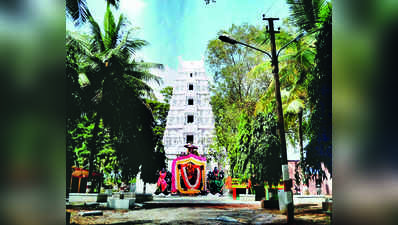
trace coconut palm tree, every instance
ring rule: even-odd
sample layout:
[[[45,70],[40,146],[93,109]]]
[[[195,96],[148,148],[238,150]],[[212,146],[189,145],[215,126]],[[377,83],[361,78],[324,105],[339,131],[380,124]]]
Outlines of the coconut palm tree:
[[[311,114],[309,118],[310,133],[310,142],[305,148],[309,150],[306,158],[306,164],[312,167],[311,171],[321,171],[320,163],[324,162],[329,171],[331,171],[331,137],[332,133],[331,110],[331,79],[332,75],[331,70],[331,37],[332,5],[330,1],[322,0],[287,0],[291,10],[291,15],[290,20],[298,26],[301,30],[315,34],[315,44],[316,53],[314,59],[315,65],[309,77],[307,79],[308,102],[311,109]]]
[[[311,33],[319,31],[319,29],[326,20],[328,16],[331,11],[331,5],[330,1],[324,0],[287,0],[291,13],[290,20],[298,27],[302,30]]]
[[[88,146],[90,150],[89,163],[89,176],[93,173],[94,157],[97,152],[99,125],[101,119],[106,127],[110,128],[110,134],[117,139],[115,146],[119,156],[119,160],[125,179],[129,179],[137,173],[141,158],[142,152],[152,151],[154,147],[152,141],[152,132],[153,120],[152,113],[143,97],[153,95],[151,87],[146,82],[154,80],[160,82],[159,78],[148,72],[153,67],[162,68],[162,65],[150,63],[138,62],[133,58],[136,51],[148,44],[144,40],[134,39],[131,35],[131,30],[127,29],[128,22],[124,16],[120,15],[119,20],[115,21],[109,2],[104,17],[104,24],[102,29],[90,15],[87,19],[91,29],[90,35],[86,36],[68,32],[70,43],[75,43],[82,53],[78,59],[79,63],[79,73],[85,74],[86,82],[82,85],[81,110],[95,118],[94,123],[93,134]]]
[[[87,18],[91,15],[89,10],[87,6],[87,1],[85,0],[66,0],[66,10],[67,14],[71,16],[71,17],[75,23],[75,25],[78,25],[87,21]],[[119,0],[106,0],[106,2],[112,5],[117,8],[118,8],[119,4]]]

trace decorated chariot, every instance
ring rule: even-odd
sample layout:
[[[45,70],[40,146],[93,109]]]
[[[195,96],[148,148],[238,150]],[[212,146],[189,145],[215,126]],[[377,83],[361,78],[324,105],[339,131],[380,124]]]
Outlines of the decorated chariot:
[[[198,147],[189,143],[184,146],[188,150],[180,154],[177,158],[172,161],[171,173],[164,169],[159,172],[159,177],[155,194],[159,194],[162,193],[166,195],[170,193],[184,195],[189,195],[206,194],[209,192],[213,194],[218,193],[222,193],[224,183],[223,181],[224,175],[223,171],[219,171],[216,167],[213,171],[209,171],[206,177],[206,157],[198,154]]]

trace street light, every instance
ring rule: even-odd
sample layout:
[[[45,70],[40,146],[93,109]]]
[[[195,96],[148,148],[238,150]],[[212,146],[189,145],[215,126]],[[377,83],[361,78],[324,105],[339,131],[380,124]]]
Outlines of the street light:
[[[279,33],[279,30],[275,32],[273,21],[279,18],[263,18],[263,20],[269,20],[270,30],[266,31],[270,33],[271,45],[271,54],[263,50],[259,49],[255,47],[242,42],[240,42],[229,37],[223,35],[219,36],[219,40],[233,45],[240,44],[263,53],[270,57],[273,68],[272,72],[274,77],[275,85],[275,95],[277,106],[278,122],[278,126],[280,138],[282,161],[282,174],[285,190],[284,190],[287,196],[287,220],[288,224],[292,224],[294,220],[294,215],[293,198],[291,190],[292,183],[289,177],[288,169],[287,152],[285,135],[282,105],[280,90],[279,76],[278,57],[281,51],[289,45],[294,42],[296,42],[303,37],[306,33],[302,33],[279,49],[277,53],[276,49],[275,38],[275,33]]]
[[[227,36],[225,36],[221,35],[220,37],[219,35],[219,39],[224,42],[234,45],[239,42],[235,40],[230,38]]]
[[[239,41],[233,39],[229,37],[224,35],[220,35],[218,39],[226,43],[233,44],[231,45],[240,44],[250,48],[261,52],[265,54],[272,60],[272,58],[271,54],[263,50],[259,49],[255,47]],[[297,37],[290,41],[286,44],[280,49],[278,50],[277,55],[278,56],[281,51],[293,42],[296,42],[300,40],[305,34],[305,32],[301,33],[297,36]]]
[[[219,35],[219,40],[220,40],[227,43],[234,45],[236,44],[240,44],[253,49],[261,52],[265,54],[272,59],[272,58],[271,54],[265,51],[252,46],[247,44],[233,39],[227,36],[221,35],[220,37]]]

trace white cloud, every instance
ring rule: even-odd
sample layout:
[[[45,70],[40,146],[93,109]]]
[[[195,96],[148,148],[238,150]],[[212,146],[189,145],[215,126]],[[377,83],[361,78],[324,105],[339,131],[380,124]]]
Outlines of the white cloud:
[[[159,91],[167,86],[174,86],[174,82],[177,77],[177,71],[174,70],[166,65],[165,65],[163,70],[157,69],[151,69],[150,72],[155,75],[156,75],[163,79],[162,80],[163,82],[159,85],[154,82],[149,82],[148,84],[153,88],[155,96],[157,97],[159,101],[163,101],[163,95]]]
[[[146,6],[146,3],[142,0],[121,0],[120,3],[120,9],[123,13],[124,15],[128,17],[131,22],[139,20],[142,12]]]

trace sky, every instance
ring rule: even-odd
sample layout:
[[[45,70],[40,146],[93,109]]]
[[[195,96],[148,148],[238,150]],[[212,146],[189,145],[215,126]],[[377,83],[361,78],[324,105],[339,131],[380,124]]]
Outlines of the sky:
[[[204,0],[120,0],[120,4],[119,11],[125,15],[129,20],[132,26],[138,29],[132,34],[138,38],[148,41],[150,45],[137,52],[137,57],[147,62],[162,63],[166,68],[162,71],[156,71],[155,74],[163,78],[164,82],[160,86],[150,83],[158,100],[162,100],[162,96],[159,92],[161,88],[171,84],[177,75],[175,72],[178,67],[178,57],[181,56],[183,60],[200,60],[205,57],[205,52],[209,41],[217,37],[217,33],[221,30],[227,30],[233,24],[239,25],[245,23],[257,26],[264,25],[266,22],[262,20],[263,13],[268,17],[277,17],[281,19],[275,23],[277,27],[282,25],[282,19],[289,17],[289,9],[286,0],[216,0],[216,2],[206,5]],[[104,0],[87,0],[88,6],[95,20],[102,26],[106,8],[106,4]],[[288,156],[289,159],[296,159],[298,155],[292,152],[292,146],[288,146],[289,151]],[[75,29],[71,22],[67,20],[67,29]],[[118,14],[116,11],[113,15],[118,19]],[[208,76],[212,76],[208,71]]]
[[[133,27],[139,28],[133,35],[149,42],[149,45],[139,51],[137,56],[146,61],[160,63],[174,70],[178,68],[178,56],[181,56],[183,60],[199,60],[205,56],[206,47],[209,40],[216,38],[218,31],[227,29],[233,24],[241,24],[246,23],[254,25],[263,25],[262,14],[266,14],[267,17],[278,17],[282,19],[278,21],[281,25],[281,20],[289,15],[289,10],[285,0],[218,0],[214,3],[206,5],[204,0],[120,0],[120,11],[127,16]],[[87,0],[88,6],[95,19],[101,24],[103,23],[103,18],[106,8],[106,4],[104,0]]]

